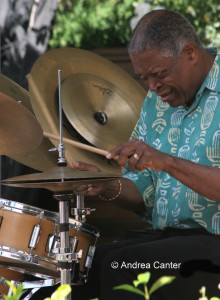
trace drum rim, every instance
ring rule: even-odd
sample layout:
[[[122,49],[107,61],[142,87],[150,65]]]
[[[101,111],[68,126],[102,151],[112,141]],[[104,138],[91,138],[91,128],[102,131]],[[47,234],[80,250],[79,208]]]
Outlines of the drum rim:
[[[58,220],[59,216],[57,212],[46,210],[33,206],[29,205],[19,202],[12,200],[11,200],[0,198],[0,209],[28,215],[33,216],[40,216],[38,217],[43,219],[50,220],[51,220],[56,223],[58,222]]]
[[[0,246],[0,265],[7,268],[9,267],[12,270],[17,271],[21,273],[25,273],[36,276],[42,278],[57,278],[57,276],[50,275],[46,275],[40,272],[40,268],[44,268],[44,270],[48,270],[50,272],[57,273],[57,274],[59,278],[59,271],[57,268],[57,261],[53,259],[50,259],[50,260],[45,257],[40,256],[36,255],[31,256],[31,255],[26,253],[23,251],[16,251],[16,249],[8,248],[10,247]],[[7,266],[3,264],[3,261],[1,261],[1,257],[7,258],[10,259],[15,262],[19,261],[20,262],[24,264],[39,268],[38,270],[32,271],[28,270],[23,267],[21,268],[17,267],[9,266],[7,260]],[[48,268],[47,266],[48,264],[54,267],[54,269]]]

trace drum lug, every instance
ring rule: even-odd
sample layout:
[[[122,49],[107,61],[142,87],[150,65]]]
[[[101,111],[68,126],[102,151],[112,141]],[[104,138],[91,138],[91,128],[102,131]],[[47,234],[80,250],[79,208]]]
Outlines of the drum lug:
[[[72,253],[75,253],[77,248],[78,242],[78,238],[75,236],[72,238],[71,239]]]
[[[51,256],[53,254],[54,250],[54,249],[58,247],[58,236],[54,234],[52,236],[51,234],[48,238],[47,245],[47,251],[49,256]]]
[[[77,253],[77,259],[81,259],[83,254],[83,249],[80,249]]]
[[[34,225],[31,236],[28,247],[31,249],[36,249],[36,247],[38,243],[40,234],[40,230],[41,228],[39,224],[38,225]]]
[[[85,264],[85,265],[87,268],[91,268],[92,263],[96,247],[94,246],[90,246],[89,249]]]

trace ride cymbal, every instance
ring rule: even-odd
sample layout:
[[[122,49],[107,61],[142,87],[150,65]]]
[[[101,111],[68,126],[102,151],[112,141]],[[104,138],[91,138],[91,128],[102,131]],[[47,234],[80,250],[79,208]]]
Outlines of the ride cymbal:
[[[42,173],[38,173],[26,175],[18,176],[11,178],[6,179],[2,181],[3,184],[15,187],[38,188],[44,188],[50,190],[54,192],[61,192],[73,190],[77,187],[81,185],[88,184],[92,184],[108,180],[119,178],[118,174],[110,174],[99,172],[85,171],[81,171],[77,170],[67,167],[54,167]]]
[[[37,170],[43,171],[57,165],[57,153],[49,152],[49,149],[53,148],[54,146],[47,137],[43,139],[39,146],[33,149],[26,149],[25,152],[19,153],[15,152],[11,153],[9,146],[5,152],[6,155],[20,163]],[[19,103],[22,108],[22,105],[32,113],[34,120],[36,120],[31,104],[29,94],[26,90],[16,83],[4,75],[0,74],[0,92],[2,93],[4,98],[8,96],[10,98],[14,100]],[[31,138],[31,143],[35,144],[35,137],[37,141],[37,136],[32,135]],[[13,120],[11,125],[13,125]]]
[[[34,115],[29,112],[24,106],[19,103],[17,95],[22,97],[23,93],[21,88],[14,86],[14,88],[5,85],[5,78],[1,74],[0,81],[0,103],[1,107],[0,112],[0,154],[6,155],[24,153],[32,150],[37,148],[41,144],[43,137],[43,132],[40,125]],[[25,94],[24,98],[27,96]],[[16,95],[16,98],[13,96]]]
[[[57,71],[61,69],[62,89],[62,97],[64,116],[64,121],[63,136],[67,138],[82,142],[87,142],[99,148],[110,150],[119,144],[128,140],[133,129],[137,121],[139,114],[145,95],[145,91],[130,75],[114,64],[100,56],[94,53],[84,50],[72,48],[63,48],[50,50],[39,58],[32,67],[29,78],[29,85],[30,97],[34,112],[40,123],[44,131],[48,132],[55,135],[59,135],[58,91]],[[96,165],[104,172],[120,172],[120,169],[114,161],[109,161],[102,157],[76,148],[65,144],[67,163],[73,159]],[[58,142],[51,140],[57,146]]]

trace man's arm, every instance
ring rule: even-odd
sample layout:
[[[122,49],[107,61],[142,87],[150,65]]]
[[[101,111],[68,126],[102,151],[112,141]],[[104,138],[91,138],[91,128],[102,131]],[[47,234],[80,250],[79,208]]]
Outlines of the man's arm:
[[[136,211],[143,211],[145,208],[142,196],[141,195],[134,183],[130,180],[125,178],[120,178],[119,180],[115,180],[105,183],[99,193],[101,200],[107,199],[105,200],[108,201],[108,199],[113,199],[114,203],[124,208]],[[117,197],[114,199],[115,195]],[[120,179],[120,184],[119,182]]]
[[[144,211],[145,207],[143,199],[140,193],[135,185],[131,180],[121,177],[118,179],[100,182],[97,182],[97,184],[87,185],[83,185],[74,190],[75,193],[80,194],[86,196],[91,196],[98,197],[100,194],[100,201],[104,201],[109,199],[113,199],[114,203],[122,207],[135,211]],[[95,166],[89,165],[81,162],[73,161],[72,162],[73,167],[79,170],[84,171],[86,170],[91,171],[95,171],[99,172],[100,170]],[[120,184],[118,183],[120,179]]]
[[[197,164],[188,160],[172,156],[159,151],[149,146],[142,141],[135,139],[121,145],[110,152],[106,157],[109,158],[118,157],[118,163],[123,167],[127,163],[128,163],[130,170],[137,170],[141,171],[147,168],[157,171],[165,171],[191,189],[203,196],[216,201],[220,201],[220,169],[210,166],[205,166]]]

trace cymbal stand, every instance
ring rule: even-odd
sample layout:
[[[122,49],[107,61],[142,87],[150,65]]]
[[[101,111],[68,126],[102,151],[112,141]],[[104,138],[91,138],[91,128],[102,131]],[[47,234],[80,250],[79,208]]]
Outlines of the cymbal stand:
[[[59,247],[54,250],[54,252],[56,255],[56,259],[58,262],[58,268],[60,269],[61,279],[61,284],[71,284],[71,273],[73,261],[77,260],[75,252],[74,254],[70,246],[69,229],[69,202],[73,195],[72,191],[68,192],[54,194],[54,198],[59,201],[59,206],[60,240]],[[63,143],[62,124],[62,110],[61,87],[61,72],[62,71],[58,70],[58,81],[59,103],[59,120],[60,142],[57,150],[59,154],[58,162],[58,166],[68,166],[65,158],[65,148]],[[71,294],[64,298],[67,300],[71,300]],[[62,181],[66,180],[62,177]]]

